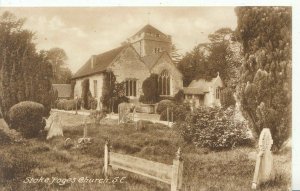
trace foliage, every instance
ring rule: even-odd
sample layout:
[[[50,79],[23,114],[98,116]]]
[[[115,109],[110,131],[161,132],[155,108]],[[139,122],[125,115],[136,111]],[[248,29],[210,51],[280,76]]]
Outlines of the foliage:
[[[79,100],[68,100],[63,99],[55,101],[55,105],[54,107],[58,109],[65,110],[76,110],[76,101],[77,103],[77,109],[79,110],[81,105],[81,101]]]
[[[40,131],[44,128],[45,124],[43,118],[43,116],[44,106],[41,104],[29,101],[25,101],[17,104],[10,108],[9,113],[9,124],[10,128],[14,129],[20,132],[23,136],[28,138],[35,137],[37,136]]]
[[[144,104],[145,103],[149,104],[158,102],[159,98],[159,94],[158,81],[158,75],[156,74],[152,74],[146,79],[145,79],[142,85],[142,89],[144,94],[143,98],[141,98],[141,100]]]
[[[88,104],[88,106],[89,108],[94,110],[97,109],[97,105],[98,103],[97,99],[93,98],[94,97],[89,97]]]
[[[105,72],[104,75],[102,90],[102,95],[100,99],[103,108],[101,109],[104,109],[111,112],[112,104],[113,91],[115,87],[116,78],[113,72]]]
[[[235,100],[233,93],[234,95],[234,93],[232,89],[233,88],[227,87],[226,87],[222,89],[221,92],[220,96],[220,100],[222,107],[226,108],[225,109],[229,107],[230,106],[236,105],[234,104],[236,103]]]
[[[207,67],[206,69],[207,61],[205,54],[205,48],[204,50],[205,45],[199,44],[198,46],[194,47],[194,49],[190,52],[186,53],[183,57],[178,63],[177,65],[179,70],[180,70],[183,75],[183,84],[184,86],[188,86],[192,80],[193,80],[200,77],[207,78],[206,73]]]
[[[182,55],[179,53],[177,52],[179,51],[174,43],[173,45],[172,43],[171,52],[171,56],[172,60],[175,65],[176,66],[177,66],[179,62],[182,58]]]
[[[184,104],[176,103],[169,111],[169,121],[175,122],[178,121],[185,121],[186,117],[191,110],[189,105],[188,104]],[[167,113],[167,109],[165,109],[160,115],[160,120],[166,121],[168,120]]]
[[[179,90],[175,95],[174,97],[174,101],[177,103],[183,103],[185,98],[185,95],[183,90]]]
[[[235,146],[246,145],[251,144],[251,139],[247,135],[246,131],[247,131],[245,124],[240,122],[234,122],[233,117],[234,108],[232,107],[228,108],[229,111],[226,112],[219,108],[201,107],[193,112],[188,114],[185,121],[179,121],[175,123],[174,127],[184,139],[186,141],[190,143],[194,143],[196,146],[209,148],[214,150],[218,150],[231,148]]]
[[[66,60],[68,59],[67,55],[63,49],[56,47],[54,48],[49,49],[51,50],[46,51],[46,53],[50,63],[51,63],[53,70],[53,83],[56,84],[69,84],[71,81],[72,73],[70,69],[66,67]]]
[[[104,75],[104,80],[102,90],[102,97],[100,98],[103,108],[101,108],[109,112],[118,112],[118,105],[123,102],[129,102],[129,97],[128,99],[125,95],[125,83],[123,82],[119,82],[121,83],[116,82],[116,78],[113,72],[105,72]]]
[[[270,128],[274,142],[274,146],[278,149],[289,136],[291,131],[291,70],[292,66],[291,57],[291,42],[292,12],[290,7],[238,7],[236,11],[238,22],[237,30],[238,38],[243,45],[245,61],[241,68],[241,75],[239,81],[237,95],[238,100],[241,104],[241,108],[243,115],[248,121],[252,130],[258,135],[263,128]]]
[[[106,112],[102,110],[103,111],[94,110],[96,111],[92,111],[90,114],[90,118],[93,120],[94,124],[100,124],[101,120],[105,118],[106,116]]]
[[[156,110],[157,113],[160,114],[169,107],[171,109],[175,106],[174,102],[170,100],[163,100],[159,102]]]
[[[34,33],[23,28],[24,19],[18,19],[12,14],[8,12],[4,12],[0,18],[0,73],[0,104],[5,120],[8,120],[7,113],[12,106],[22,101],[31,100],[43,104],[45,108],[43,115],[47,116],[51,108],[53,93],[51,79],[52,81],[52,67],[46,54],[45,51],[37,52],[33,41]]]
[[[80,95],[74,95],[74,91],[76,83],[76,80],[71,80],[71,89],[70,98],[72,99],[76,99],[76,97],[74,96],[78,96]]]
[[[243,60],[241,56],[241,46],[236,40],[236,36],[234,32],[229,28],[222,28],[217,30],[213,33],[208,36],[210,43],[201,44],[197,45],[192,51],[187,53],[178,64],[178,68],[182,73],[184,77],[184,86],[188,86],[192,80],[196,80],[202,78],[209,81],[213,78],[217,76],[218,72],[225,86],[226,87],[230,87],[234,93],[239,76],[239,68],[242,64]]]
[[[92,97],[89,87],[90,86],[89,83],[89,79],[84,79],[81,84],[82,86],[82,92],[81,96],[83,103],[82,101],[83,107],[83,108],[88,109],[90,109],[90,100]]]

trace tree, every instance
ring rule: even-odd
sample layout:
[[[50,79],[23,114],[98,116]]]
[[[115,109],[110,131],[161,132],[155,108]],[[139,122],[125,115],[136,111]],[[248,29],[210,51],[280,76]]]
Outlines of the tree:
[[[63,49],[56,47],[57,48],[53,48],[47,51],[47,56],[49,60],[52,65],[53,69],[53,83],[57,84],[70,83],[71,81],[72,74],[71,70],[67,67],[66,60],[68,59],[67,55]]]
[[[7,111],[14,105],[22,101],[28,100],[41,103],[46,107],[44,115],[48,115],[51,107],[52,87],[51,83],[52,77],[52,69],[51,65],[43,51],[37,52],[33,41],[34,33],[23,28],[25,20],[23,19],[18,19],[12,14],[8,12],[4,12],[0,17],[0,91],[0,101],[1,109],[5,119],[8,120]]]
[[[291,131],[291,24],[292,26],[291,17],[292,13],[290,7],[239,7],[235,9],[238,20],[238,25],[236,30],[238,35],[238,39],[243,45],[245,61],[241,68],[241,75],[238,84],[237,95],[238,99],[241,104],[241,109],[244,116],[248,121],[253,131],[257,135],[261,132],[262,128],[270,128],[274,142],[275,148],[279,148],[289,136]]]
[[[171,57],[173,61],[173,62],[175,65],[176,66],[177,66],[179,62],[182,58],[182,55],[179,53],[177,52],[179,51],[174,43],[173,45],[172,43],[171,53]]]
[[[159,101],[159,96],[158,79],[158,75],[156,74],[152,74],[146,79],[145,79],[142,85],[142,89],[144,94],[143,97],[143,101],[146,103],[155,103]]]
[[[194,47],[194,48],[191,52],[187,52],[184,57],[180,60],[178,64],[178,68],[181,72],[183,75],[183,84],[184,86],[188,86],[192,80],[193,80],[200,77],[207,77],[205,73],[206,69],[207,60],[205,54],[205,49],[206,45],[200,44],[198,46]]]

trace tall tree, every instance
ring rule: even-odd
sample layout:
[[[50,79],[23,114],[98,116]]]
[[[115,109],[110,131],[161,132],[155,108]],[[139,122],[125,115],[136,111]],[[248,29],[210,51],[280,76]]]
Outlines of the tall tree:
[[[68,67],[67,66],[66,62],[68,58],[67,55],[63,49],[56,47],[47,51],[47,56],[49,60],[52,65],[53,71],[53,83],[60,84],[66,83],[70,83],[72,75],[72,73]]]
[[[278,149],[289,136],[291,129],[291,38],[291,27],[292,23],[291,18],[292,13],[290,7],[237,7],[236,12],[238,20],[238,25],[236,30],[238,34],[238,38],[243,45],[245,61],[241,69],[241,75],[238,84],[238,98],[241,105],[241,109],[244,116],[248,121],[255,133],[259,134],[263,128],[270,128],[274,140],[274,144]]]
[[[171,57],[175,66],[178,66],[179,61],[181,60],[183,56],[180,54],[178,49],[175,44],[172,44],[171,53]]]
[[[35,45],[33,41],[34,34],[30,31],[23,28],[25,20],[16,18],[14,15],[8,12],[4,12],[0,17],[0,90],[0,102],[2,113],[7,121],[7,113],[10,107],[21,101],[29,100],[41,103],[47,108],[45,115],[50,111],[49,98],[50,100],[52,87],[51,85],[52,73],[52,69],[50,64],[42,52],[40,53],[36,52]]]
[[[184,57],[180,60],[178,64],[178,68],[181,72],[183,75],[183,82],[184,86],[188,86],[192,80],[197,79],[195,78],[207,77],[205,67],[206,69],[207,60],[205,54],[205,48],[206,44],[199,44],[198,46],[194,47],[194,48],[191,52],[187,52]]]

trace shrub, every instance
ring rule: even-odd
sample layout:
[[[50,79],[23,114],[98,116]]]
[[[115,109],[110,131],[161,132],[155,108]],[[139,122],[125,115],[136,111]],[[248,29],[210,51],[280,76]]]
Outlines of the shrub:
[[[88,106],[89,108],[94,110],[98,108],[97,107],[98,102],[96,98],[90,97],[88,100],[89,104],[88,102]]]
[[[8,111],[9,118],[9,122],[10,128],[20,131],[23,136],[28,138],[37,136],[40,130],[44,129],[45,123],[43,116],[44,106],[41,104],[35,102],[25,101],[17,104],[10,108],[9,113]]]
[[[159,95],[158,80],[158,75],[156,74],[152,74],[146,79],[145,79],[142,85],[142,89],[144,94],[141,100],[143,104],[144,103],[149,104],[158,102],[159,100]]]
[[[236,146],[248,145],[252,143],[251,139],[247,134],[247,129],[245,123],[239,122],[235,122],[233,119],[233,107],[229,107],[229,112],[223,110],[219,108],[209,108],[201,107],[203,108],[196,109],[193,113],[189,113],[185,121],[176,122],[174,127],[179,133],[183,138],[186,141],[190,143],[194,143],[196,146],[208,148],[215,150],[227,149]]]
[[[184,95],[185,97],[183,90],[179,90],[175,95],[174,97],[174,101],[177,103],[183,103],[184,101]]]
[[[87,109],[91,109],[89,107],[89,98],[92,97],[91,94],[89,87],[89,79],[84,79],[86,80],[83,80],[81,84],[82,88],[82,94],[81,96],[83,100],[83,108]]]
[[[113,112],[118,113],[118,105],[121,103],[125,103],[123,102],[128,103],[129,103],[129,98],[125,97],[127,96],[121,96],[123,97],[118,97],[113,100]]]
[[[96,111],[92,111],[90,114],[90,118],[93,120],[94,124],[100,124],[100,121],[106,117],[106,111],[102,110],[103,111],[99,111],[95,110]]]
[[[190,106],[187,104],[177,104],[169,110],[169,121],[171,121],[172,119],[172,113],[173,111],[173,122],[178,121],[184,121],[187,115],[190,111]],[[166,109],[161,113],[160,118],[160,120],[166,121],[167,119],[167,109]]]
[[[159,114],[160,114],[165,110],[166,110],[167,107],[171,108],[170,109],[174,107],[175,105],[173,101],[167,100],[163,100],[159,102],[157,108],[156,112]]]
[[[66,100],[62,99],[64,100],[56,100],[54,104],[57,109],[66,110],[76,110],[76,100]],[[78,100],[77,105],[77,109],[80,109],[81,102],[79,101],[81,100]]]
[[[233,90],[229,87],[225,87],[227,88],[222,89],[221,96],[220,95],[220,100],[222,107],[227,108],[230,106],[235,105],[235,102],[236,104],[233,94]]]

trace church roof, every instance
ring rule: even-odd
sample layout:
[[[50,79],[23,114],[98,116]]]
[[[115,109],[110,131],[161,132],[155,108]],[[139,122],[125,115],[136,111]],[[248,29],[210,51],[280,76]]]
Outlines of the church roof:
[[[73,79],[91,75],[97,73],[105,71],[110,64],[114,59],[126,46],[127,45],[125,45],[100,54],[94,56],[94,58],[93,58],[95,62],[93,68],[92,65],[92,57],[77,71],[73,77]]]
[[[135,34],[132,36],[134,36],[144,33],[160,34],[161,35],[168,36],[151,25],[149,24],[148,24],[146,25]]]
[[[165,53],[166,53],[165,50],[164,52],[156,53],[157,54],[148,55],[140,58],[142,59],[142,60],[149,69],[151,69],[157,62],[160,57]]]
[[[71,85],[69,84],[52,84],[54,90],[57,90],[58,94],[58,98],[69,98],[71,95]]]

